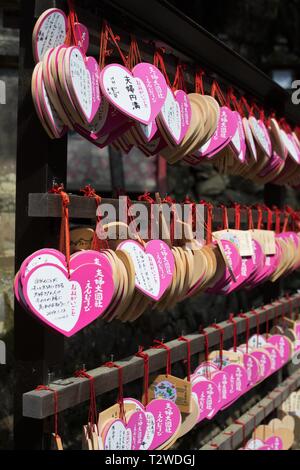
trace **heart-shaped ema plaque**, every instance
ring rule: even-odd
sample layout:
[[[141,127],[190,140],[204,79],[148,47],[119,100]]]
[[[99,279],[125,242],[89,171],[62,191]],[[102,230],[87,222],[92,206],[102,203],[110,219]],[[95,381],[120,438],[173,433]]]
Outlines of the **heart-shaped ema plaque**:
[[[155,300],[159,300],[163,295],[172,282],[175,264],[172,252],[166,243],[161,240],[152,240],[143,247],[140,243],[130,240],[119,243],[118,250],[126,251],[131,257],[134,264],[135,272],[135,284],[137,289],[147,296],[148,296]]]
[[[108,260],[103,256],[100,263],[87,263],[83,261],[68,274],[67,269],[57,264],[46,263],[35,265],[23,279],[23,292],[25,301],[29,309],[39,320],[68,337],[73,335],[103,314],[111,302],[114,291],[114,284],[111,267]]]
[[[55,8],[50,8],[42,13],[42,14],[37,21],[34,28],[32,38],[33,53],[36,63],[42,60],[44,55],[50,48],[54,48],[64,43],[66,37],[67,27],[67,18],[65,14],[62,10]]]
[[[64,72],[67,85],[75,107],[83,119],[89,123],[93,120],[99,108],[101,101],[99,83],[100,71],[97,61],[92,57],[88,57],[86,58],[78,47],[71,47],[66,50],[64,58]]]
[[[116,64],[107,65],[102,71],[100,77],[100,86],[103,94],[111,105],[115,107],[129,118],[137,121],[143,124],[149,124],[156,116],[159,112],[165,100],[166,88],[165,80],[160,71],[150,64],[143,63],[137,65],[132,72],[122,65]]]

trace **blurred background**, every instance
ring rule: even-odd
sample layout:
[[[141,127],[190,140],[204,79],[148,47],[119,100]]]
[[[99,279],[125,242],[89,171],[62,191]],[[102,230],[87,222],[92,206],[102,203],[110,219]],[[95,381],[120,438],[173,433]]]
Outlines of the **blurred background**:
[[[0,448],[11,448],[13,367],[12,344],[12,333],[14,256],[16,127],[17,119],[19,37],[20,12],[18,0],[0,0],[0,80],[2,84],[0,102],[0,336],[7,344],[7,366],[0,366]],[[176,1],[172,0],[172,4],[255,65],[263,70],[288,91],[294,79],[300,79],[300,0],[252,0]],[[136,352],[138,344],[151,345],[157,331],[161,331],[165,340],[194,331],[201,324],[207,324],[212,320],[207,313],[213,310],[214,320],[220,319],[225,311],[241,309],[245,303],[242,292],[224,299],[205,296],[179,305],[171,313],[144,315],[134,326],[121,324],[105,325],[99,320],[96,328],[87,328],[67,342],[64,371],[53,371],[58,375],[71,374],[79,363],[92,367],[108,359],[113,351],[117,350],[120,358]],[[243,204],[253,204],[263,201],[263,187],[248,181],[242,181],[237,178],[221,175],[210,166],[202,165],[198,170],[180,167],[167,167],[167,192],[178,199],[187,195],[198,200],[203,199],[226,203],[236,201]],[[68,190],[78,191],[84,184],[90,183],[102,194],[111,191],[111,180],[108,148],[100,150],[75,135],[70,135],[68,143]],[[147,159],[136,150],[127,155],[124,167],[125,190],[133,194],[156,190],[158,170],[156,157]],[[75,410],[66,420],[66,442],[71,449],[80,440],[80,427],[72,431],[72,424],[85,421],[81,416],[87,410]],[[297,192],[288,189],[286,202],[296,209],[299,205]],[[199,447],[201,432],[193,439],[194,445]],[[186,449],[190,444],[187,436],[181,446]],[[256,292],[251,294],[257,303],[261,300]]]

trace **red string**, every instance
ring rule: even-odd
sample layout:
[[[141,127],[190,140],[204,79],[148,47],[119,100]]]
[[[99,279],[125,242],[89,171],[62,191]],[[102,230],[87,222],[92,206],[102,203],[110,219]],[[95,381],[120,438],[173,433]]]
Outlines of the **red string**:
[[[101,221],[101,215],[97,215],[99,214],[99,212],[98,208],[101,203],[101,198],[100,196],[96,194],[95,189],[90,186],[92,185],[87,185],[82,189],[80,189],[80,192],[82,192],[84,196],[84,197],[93,198],[95,199],[96,209],[97,209],[96,222],[96,229],[94,232],[93,239],[91,245],[91,249],[96,251],[100,251],[101,249],[105,249],[109,248],[108,242],[105,236]],[[98,232],[104,235],[102,236],[100,240],[97,235],[97,231]]]
[[[288,228],[288,226],[290,215],[289,210],[288,212],[285,208],[284,215],[284,220],[281,232],[286,232]]]
[[[264,205],[263,208],[264,209],[267,211],[267,230],[272,230],[273,218],[273,213],[272,209],[268,208],[270,207]]]
[[[191,358],[190,343],[190,339],[183,337],[185,336],[181,336],[177,339],[180,341],[184,341],[186,342],[187,352],[186,362],[187,366],[187,378],[188,382],[190,382],[191,370]]]
[[[265,114],[263,109],[258,106],[254,101],[252,104],[252,110],[257,112],[257,115],[258,119],[264,122],[265,122]]]
[[[111,361],[108,362],[104,364],[104,366],[110,368],[117,368],[118,372],[118,402],[120,410],[119,412],[119,416],[124,422],[125,420],[125,410],[124,405],[123,384],[123,370],[122,366],[115,363]]]
[[[212,235],[213,215],[213,204],[205,201],[201,199],[200,204],[203,204],[206,208],[207,221],[206,224],[206,240],[207,244],[210,244],[212,241]]]
[[[235,213],[235,228],[236,230],[240,230],[241,218],[241,205],[236,202],[234,202],[233,207],[234,205]]]
[[[276,113],[273,111],[271,112],[270,113],[266,120],[266,124],[268,128],[270,127],[270,123],[272,118],[275,119],[276,119]]]
[[[261,230],[263,221],[263,213],[262,206],[259,204],[256,206],[258,214],[257,229],[260,230]]]
[[[288,214],[289,212],[290,218],[291,216],[292,222],[291,227],[293,231],[298,231],[296,227],[296,223],[300,222],[299,221],[299,217],[297,213],[289,206],[286,206],[285,209]]]
[[[231,313],[227,322],[232,324],[233,326],[233,347],[235,353],[237,350],[237,323],[235,319],[234,320],[234,315],[235,314]]]
[[[219,446],[218,444],[214,443],[209,443],[210,446],[218,450]]]
[[[54,184],[52,188],[49,191],[49,193],[56,194],[60,195],[62,203],[62,209],[61,222],[60,233],[59,250],[65,254],[68,273],[70,277],[70,240],[69,217],[69,210],[68,208],[70,201],[68,194],[63,191],[63,185]]]
[[[58,437],[59,436],[58,431],[58,394],[57,390],[55,390],[47,386],[43,385],[40,385],[36,387],[37,392],[38,391],[41,390],[45,390],[53,392],[54,413],[54,433],[55,437]]]
[[[240,100],[241,104],[245,107],[248,114],[248,118],[249,117],[253,115],[253,111],[252,106],[251,108],[248,102],[244,96],[242,96]]]
[[[222,369],[223,365],[223,350],[224,336],[224,332],[223,328],[219,325],[215,323],[211,325],[211,327],[216,329],[219,330],[220,334],[220,345],[219,349],[220,355],[219,360],[220,358],[220,367],[218,368]]]
[[[77,377],[86,378],[89,380],[90,402],[88,420],[92,427],[95,425],[97,426],[97,407],[96,402],[95,387],[94,383],[95,381],[94,377],[89,374],[84,370],[77,370],[74,375]]]
[[[227,207],[225,205],[221,204],[220,206],[222,210],[222,225],[224,230],[228,230],[229,229],[228,216]]]
[[[175,91],[180,89],[186,92],[187,92],[187,89],[184,76],[184,70],[186,66],[184,64],[178,63],[176,69],[175,76],[172,89]]]
[[[256,319],[256,335],[259,336],[260,332],[260,317],[258,312],[254,309],[253,310],[252,308],[251,313],[255,315]]]
[[[206,238],[207,244],[210,244],[212,241],[212,234],[213,216],[213,204],[209,203],[207,205],[207,240]]]
[[[226,95],[226,106],[229,108],[231,108],[231,104],[232,104],[234,108],[234,104],[232,98],[233,91],[232,88],[228,88]]]
[[[145,407],[148,403],[149,399],[148,395],[149,383],[149,356],[147,353],[143,352],[143,348],[144,347],[140,346],[138,351],[135,355],[138,357],[142,358],[144,361],[144,386],[143,384],[144,390],[144,405]]]
[[[248,228],[249,230],[253,230],[254,229],[253,220],[252,208],[249,206],[247,206],[246,209],[247,209],[248,223]]]
[[[166,370],[166,376],[167,376],[171,374],[171,349],[164,343],[162,341],[154,340],[155,345],[153,346],[152,347],[152,348],[157,349],[163,348],[164,349],[167,351]]]
[[[203,77],[205,73],[202,69],[197,69],[195,75],[195,93],[200,93],[198,94],[204,95],[204,88],[203,81]]]
[[[119,45],[120,37],[114,34],[111,28],[108,24],[106,20],[103,20],[102,27],[100,35],[100,43],[99,64],[100,70],[104,69],[106,57],[113,52],[107,48],[109,40],[117,50],[125,67],[127,64],[127,60],[121,49]]]
[[[230,109],[231,102],[232,103],[234,110],[238,112],[241,115],[243,115],[243,111],[242,107],[238,101],[236,96],[234,95],[233,90],[232,88],[229,88],[227,93],[226,102],[227,100],[227,105]]]
[[[163,59],[164,50],[162,49],[157,49],[154,54],[153,62],[154,66],[156,66],[161,71],[165,78],[166,82],[170,89],[171,87],[172,89],[172,85],[168,76],[168,74],[165,66],[164,57]]]
[[[288,133],[291,133],[292,130],[290,125],[287,122],[285,118],[281,118],[279,121],[279,125]]]
[[[238,315],[240,316],[238,317],[245,319],[246,323],[246,353],[248,353],[248,347],[250,331],[250,320],[248,316],[248,315],[242,313]]]
[[[205,362],[209,361],[208,360],[209,354],[209,343],[208,334],[202,326],[199,329],[199,333],[203,335],[204,337],[204,342],[205,358]]]
[[[151,203],[151,204],[154,203],[154,199],[150,196],[150,192],[147,192],[143,193],[144,194],[138,196],[138,201],[143,201]]]
[[[100,44],[99,49],[100,47],[99,56],[99,66],[101,71],[103,69],[105,65],[106,57],[111,51],[109,52],[107,47],[108,45],[108,32],[106,26],[106,22],[107,21],[103,20],[102,26],[100,34]]]
[[[217,81],[215,79],[212,84],[211,91],[211,96],[218,99],[221,105],[224,106],[226,105],[226,98],[223,93]]]
[[[107,24],[106,25],[109,36],[110,41],[111,41],[117,50],[119,54],[124,65],[125,66],[127,66],[127,60],[121,49],[119,45],[120,38],[119,36],[114,34],[111,27]]]
[[[273,209],[275,213],[275,230],[276,234],[280,233],[280,217],[281,211],[278,207],[274,206],[273,205]]]
[[[131,35],[131,38],[129,50],[127,60],[127,65],[129,69],[131,69],[136,65],[141,62],[142,62],[141,57],[141,56],[137,41],[134,35]]]
[[[65,41],[65,44],[68,46],[74,45],[78,45],[78,39],[76,30],[75,25],[75,23],[78,23],[78,20],[74,5],[74,1],[72,0],[67,0],[69,11],[67,23],[67,33]]]

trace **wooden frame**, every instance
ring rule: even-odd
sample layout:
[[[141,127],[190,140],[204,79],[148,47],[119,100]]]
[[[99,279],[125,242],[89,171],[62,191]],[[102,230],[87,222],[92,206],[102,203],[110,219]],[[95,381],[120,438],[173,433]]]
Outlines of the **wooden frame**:
[[[41,193],[30,193],[28,197],[28,217],[44,217],[57,218],[61,217],[61,199],[57,194]],[[70,194],[69,218],[94,219],[96,214],[94,199]],[[215,207],[213,211],[213,222],[216,227],[222,222],[222,209],[219,207]],[[235,210],[234,208],[227,208],[229,225],[233,228],[234,224]],[[118,210],[118,199],[102,198],[101,204],[111,204]],[[245,226],[247,223],[247,211],[241,209],[241,225]],[[258,220],[258,211],[253,209],[253,221],[255,225]],[[266,211],[263,211],[262,220],[265,224],[267,221],[267,216]],[[149,203],[146,202],[138,201],[139,204],[143,204],[149,207]],[[284,218],[284,214],[280,214],[280,221],[283,222]],[[273,212],[272,219],[273,224],[275,221]]]
[[[57,178],[61,182],[65,183],[66,179],[67,157],[67,137],[57,140],[50,140],[38,121],[31,96],[31,78],[34,65],[32,53],[32,31],[35,23],[36,3],[22,0],[21,6],[20,50],[19,59],[19,79],[17,149],[16,206],[15,259],[16,271],[25,257],[43,245],[55,246],[55,238],[56,226],[55,221],[47,218],[33,220],[27,217],[27,195],[30,191],[45,192],[52,184],[53,178]],[[47,330],[32,318],[26,314],[19,303],[15,300],[14,313],[15,376],[14,391],[14,444],[16,449],[40,449],[46,446],[44,431],[44,423],[24,418],[22,412],[22,393],[38,384],[46,382],[49,371],[53,365],[61,363],[63,359],[64,343],[63,337],[55,332]],[[39,6],[44,9],[55,5],[62,6],[64,2],[45,1]]]

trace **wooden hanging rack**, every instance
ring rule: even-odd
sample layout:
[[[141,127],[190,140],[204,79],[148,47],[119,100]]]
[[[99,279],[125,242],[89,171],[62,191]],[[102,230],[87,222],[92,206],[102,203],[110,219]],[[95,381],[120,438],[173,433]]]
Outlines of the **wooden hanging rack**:
[[[70,377],[60,383],[51,383],[51,388],[57,390],[59,399],[58,402],[59,412],[75,406],[89,399],[89,381],[85,379]],[[38,419],[43,419],[53,414],[53,397],[51,392],[33,390],[23,394],[23,416]],[[300,304],[300,294],[296,294],[287,298],[283,298],[271,304],[266,305],[262,308],[257,308],[259,323],[262,324],[275,318],[283,313],[289,313],[291,308],[297,308]],[[115,369],[107,368],[102,366],[87,372],[94,377],[95,390],[96,396],[101,395],[118,387],[118,371]],[[142,377],[144,372],[144,364],[142,359],[134,356],[115,362],[123,367],[123,383],[126,384]],[[145,351],[149,356],[149,369],[150,373],[161,369],[165,363],[166,353],[165,349],[150,349]],[[176,339],[165,344],[171,349],[171,360],[173,364],[186,358],[186,344]],[[186,336],[190,341],[191,355],[205,351],[204,334],[192,334]],[[219,342],[219,330],[209,327],[206,329],[208,336],[209,347],[216,346]],[[233,333],[232,324],[225,321],[218,324],[224,330],[224,341],[233,337]],[[236,317],[237,336],[246,331],[247,323],[245,318]],[[256,315],[248,311],[249,324],[250,328],[256,327]]]
[[[249,437],[258,425],[286,400],[291,393],[299,388],[300,384],[300,371],[298,370],[288,377],[285,381],[280,384],[265,397],[241,416],[239,418],[239,422],[244,424],[232,424],[203,446],[199,450],[233,450],[238,448],[243,444],[244,436]]]
[[[58,195],[49,193],[29,193],[28,200],[28,217],[56,217],[61,217],[61,199]],[[70,218],[87,219],[94,219],[96,214],[94,199],[81,196],[69,194],[70,201],[69,210],[69,214]],[[222,209],[216,205],[213,210],[213,221],[216,226],[222,223]],[[109,204],[113,205],[117,212],[116,213],[118,217],[119,200],[111,198],[102,198],[101,204]],[[233,229],[235,216],[235,208],[228,208],[228,222]],[[242,209],[241,210],[241,225],[247,225],[247,211]],[[252,211],[254,225],[258,220],[258,211],[254,208]],[[149,208],[149,203],[142,201],[131,201],[134,203],[142,204]],[[262,220],[265,224],[267,221],[267,216],[266,211],[263,211]],[[284,214],[281,212],[280,217],[281,224],[284,219]],[[272,222],[275,223],[275,216],[273,212],[272,218]],[[206,207],[203,208],[206,212]]]
[[[174,54],[192,64],[207,68],[223,83],[233,85],[259,100],[262,105],[269,106],[292,123],[297,123],[300,119],[299,107],[293,105],[289,94],[259,70],[172,6],[166,1],[156,0],[146,3],[139,0],[114,0],[92,1],[76,0],[80,21],[90,29],[95,24],[97,34],[91,34],[93,51],[97,54],[98,36],[101,20],[105,16],[112,25],[127,31],[129,40],[129,32],[137,33],[141,52],[149,47],[148,39],[163,42],[174,50]],[[54,217],[60,217],[59,199],[46,194],[54,179],[66,185],[67,169],[67,137],[53,141],[49,139],[38,121],[31,97],[31,80],[34,63],[32,53],[32,31],[37,18],[45,9],[53,7],[66,8],[66,0],[36,0],[32,2],[21,0],[20,53],[19,57],[17,153],[15,262],[17,271],[26,256],[43,246],[51,246],[57,233],[57,221]],[[25,313],[23,309],[16,301],[14,311],[15,375],[14,410],[14,444],[16,449],[41,449],[45,447],[43,418],[53,414],[51,392],[27,392],[47,380],[47,372],[53,365],[62,364],[64,355],[64,338],[55,332],[47,329]],[[88,399],[88,385],[84,379],[74,379],[71,385],[57,385],[60,397],[59,406],[66,409]],[[70,217],[84,218],[95,218],[94,202],[82,197],[75,211],[75,196],[71,196]],[[117,371],[101,368],[102,374],[96,380],[98,393],[101,386],[103,392],[117,387]],[[282,208],[284,204],[284,188],[265,185],[265,203],[270,206],[274,204]],[[142,359],[131,358],[124,368],[124,381],[128,382],[143,375]],[[150,370],[159,370],[165,358],[163,350],[151,351]],[[191,353],[203,350],[203,336],[191,335]],[[185,344],[174,342],[173,361],[184,359]],[[268,301],[279,296],[279,284],[263,289]],[[113,188],[123,187],[122,171],[112,172]],[[112,171],[122,161],[120,155],[110,151]],[[218,333],[209,330],[211,346],[218,343]],[[238,332],[245,331],[245,320],[237,319]],[[226,339],[232,334],[232,328],[223,322]],[[172,56],[167,62],[168,71],[172,74],[174,67]],[[193,77],[187,69],[187,83],[193,87]],[[259,316],[261,323],[265,322],[266,311],[260,311]],[[101,15],[95,15],[91,7],[101,9]],[[270,320],[275,312],[269,305]],[[298,297],[291,296],[294,307]],[[250,318],[251,328],[256,319]],[[40,419],[26,419],[27,415]],[[230,208],[228,220],[232,220]],[[285,312],[289,308],[285,302]]]

